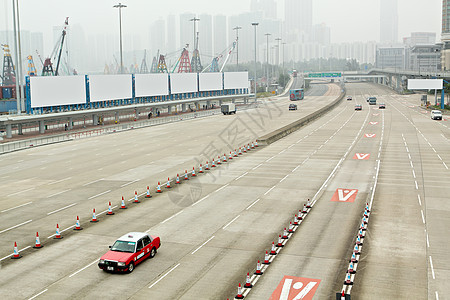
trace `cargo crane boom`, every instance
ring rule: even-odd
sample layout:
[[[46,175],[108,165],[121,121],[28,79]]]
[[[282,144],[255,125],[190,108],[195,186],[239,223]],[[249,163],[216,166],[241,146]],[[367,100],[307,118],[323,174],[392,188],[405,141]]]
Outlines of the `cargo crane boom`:
[[[69,17],[66,17],[65,24],[65,26],[63,27],[61,43],[60,45],[58,57],[55,73],[55,76],[58,76],[58,73],[60,62],[63,49],[64,42],[66,34],[66,30],[68,25],[68,21]]]

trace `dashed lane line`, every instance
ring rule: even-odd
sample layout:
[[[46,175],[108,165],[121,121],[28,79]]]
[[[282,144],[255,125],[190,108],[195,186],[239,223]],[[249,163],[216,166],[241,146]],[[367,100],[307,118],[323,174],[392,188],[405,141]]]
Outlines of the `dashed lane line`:
[[[3,210],[0,212],[2,213],[6,212],[19,208],[30,204],[34,202],[31,201],[29,202],[28,202],[24,204],[18,205],[18,206]]]
[[[237,216],[232,220],[224,226],[223,225],[222,229],[225,229],[230,225],[241,216],[239,215]]]
[[[63,210],[73,206],[76,205],[77,205],[77,203],[73,203],[73,204],[68,205],[59,209],[55,210],[51,212],[47,213],[47,215],[50,215]]]
[[[194,254],[204,246],[216,236],[213,236],[211,237],[196,249],[191,253],[193,255]]]
[[[147,288],[151,289],[149,288],[151,288],[159,282],[174,270],[181,264],[179,263],[176,265],[162,276],[155,282]]]
[[[34,220],[31,219],[27,221],[21,223],[8,228],[0,231],[0,234],[16,228],[31,222]]]

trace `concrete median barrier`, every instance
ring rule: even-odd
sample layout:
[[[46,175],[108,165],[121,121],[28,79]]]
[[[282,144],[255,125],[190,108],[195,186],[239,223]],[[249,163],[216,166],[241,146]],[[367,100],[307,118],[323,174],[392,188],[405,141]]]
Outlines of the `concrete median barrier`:
[[[331,110],[339,104],[342,100],[346,94],[344,90],[337,99],[330,104],[324,107],[319,110],[308,115],[292,123],[278,129],[265,135],[258,138],[257,141],[259,145],[269,145],[274,142],[296,131],[310,122],[320,117]]]

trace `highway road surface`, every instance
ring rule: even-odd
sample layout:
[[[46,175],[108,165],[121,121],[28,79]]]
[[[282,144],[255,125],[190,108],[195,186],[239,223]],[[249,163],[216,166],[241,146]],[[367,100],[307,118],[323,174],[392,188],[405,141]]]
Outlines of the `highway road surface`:
[[[233,149],[253,142],[260,136],[290,123],[332,102],[341,92],[337,85],[313,85],[304,101],[298,102],[299,110],[288,112],[288,98],[274,98],[253,109],[230,116],[215,116],[30,149],[0,156],[0,186],[3,196],[0,200],[0,297],[14,299],[48,299],[63,298],[96,299],[101,295],[117,299],[231,299],[236,295],[239,282],[243,285],[248,271],[256,286],[242,290],[249,299],[269,299],[281,284],[284,276],[291,276],[290,295],[302,292],[317,299],[331,299],[344,288],[355,299],[444,299],[449,271],[449,262],[445,255],[449,242],[445,183],[448,179],[449,137],[446,121],[433,121],[418,106],[420,96],[400,96],[385,88],[365,83],[347,83],[347,94],[354,96],[352,101],[343,100],[334,110],[290,135],[268,146],[253,149],[202,174],[198,173],[199,164],[229,153]],[[97,268],[98,259],[118,237],[130,231],[145,231],[161,237],[162,245],[156,257],[138,266],[132,274],[112,274],[103,272]],[[264,256],[309,197],[313,206],[276,256],[271,256],[271,265],[263,267],[263,276],[253,276],[258,260],[264,261]],[[370,204],[370,219],[351,288],[343,285],[366,203]],[[194,166],[198,175],[175,186],[174,180],[177,173],[190,172]],[[364,101],[369,94],[386,103],[386,109],[382,111]],[[24,256],[18,260],[10,260],[14,240]],[[43,249],[32,249],[37,230],[44,245]],[[90,223],[92,208],[96,208],[99,223]],[[72,231],[78,214],[83,231]],[[53,240],[57,223],[64,239]],[[110,200],[116,215],[105,215]],[[154,194],[158,180],[162,184],[163,194]],[[151,189],[153,198],[144,199],[147,185]],[[128,210],[118,210],[123,195]],[[362,112],[353,110],[356,103],[364,104]],[[173,187],[169,190],[164,187],[169,176]],[[136,191],[142,203],[132,203]]]

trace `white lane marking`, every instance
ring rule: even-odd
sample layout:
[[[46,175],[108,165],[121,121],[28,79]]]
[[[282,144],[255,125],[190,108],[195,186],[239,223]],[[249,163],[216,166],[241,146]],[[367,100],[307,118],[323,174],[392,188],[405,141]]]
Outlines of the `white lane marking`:
[[[297,167],[295,168],[290,172],[294,173],[300,166],[301,168],[301,165],[297,165],[299,166],[295,166]],[[305,161],[306,161],[306,160],[305,159]],[[303,162],[302,163],[303,165]]]
[[[439,300],[438,292],[436,290],[435,292],[436,300]]]
[[[161,224],[163,224],[175,217],[183,212],[183,210],[182,210],[177,213],[168,218],[161,222]]]
[[[216,236],[213,236],[210,238],[196,249],[197,250],[195,250],[190,254],[194,254],[205,245],[215,237]]]
[[[416,195],[418,196],[419,205],[422,206],[420,195]]]
[[[15,254],[13,253],[10,254],[0,259],[0,261],[2,261],[12,256],[13,255]],[[22,249],[18,250],[19,253],[29,248],[31,248],[31,246],[28,246]]]
[[[272,159],[276,157],[274,156],[272,156],[272,157],[266,160],[266,162],[268,162],[272,160]]]
[[[48,184],[48,185],[52,185],[58,183],[71,179],[73,177],[69,177],[59,180],[49,183]]]
[[[105,194],[111,192],[111,190],[108,190],[106,191],[90,197],[87,199],[90,200]]]
[[[202,198],[196,202],[195,202],[190,206],[194,206],[201,202],[210,196],[211,195],[206,195],[206,196]]]
[[[73,277],[74,276],[80,272],[84,270],[92,265],[97,262],[98,262],[98,259],[96,259],[96,260],[86,266],[70,275],[69,274],[69,278]]]
[[[282,182],[289,177],[289,174],[287,175],[280,180],[279,182],[281,183]]]
[[[239,215],[237,216],[223,227],[222,229],[225,229],[230,225],[237,219],[241,216]]]
[[[449,169],[445,162],[443,162],[443,164],[447,170]]]
[[[171,269],[165,274],[161,277],[155,282],[151,285],[150,284],[149,289],[151,288],[164,278],[170,273],[177,268],[180,264],[179,262],[178,264]]]
[[[260,164],[255,167],[251,169],[254,170],[255,170],[261,166],[263,165],[261,164]]]
[[[0,211],[3,212],[1,213],[16,209],[17,208],[19,208],[30,204],[33,203],[32,201],[30,202],[16,206],[17,207],[13,207],[5,210]]]
[[[219,192],[221,190],[225,188],[229,185],[229,183],[225,185],[215,191],[215,192]]]
[[[263,194],[266,195],[276,187],[277,186],[274,186],[272,187],[267,191]]]
[[[34,299],[47,291],[49,290],[47,289],[46,289],[42,291],[28,299],[29,300],[30,300]]]
[[[1,231],[0,230],[0,234],[13,229],[26,224],[30,222],[32,222],[31,218],[30,220],[23,222],[14,226],[8,228]]]
[[[429,256],[431,269],[432,273],[432,276],[434,280],[435,278],[435,274],[433,264],[432,258],[433,257]]]
[[[9,196],[13,196],[18,194],[30,191],[34,189],[35,188],[30,188],[25,190],[24,190],[11,194],[7,195],[9,198]]]
[[[429,249],[430,246],[428,233],[426,233],[426,236],[427,246]]]
[[[245,173],[235,179],[236,181],[245,176],[249,173],[247,172],[245,172]]]
[[[415,183],[416,190],[418,190],[418,185],[416,180]]]
[[[69,190],[65,190],[51,195],[47,196],[47,198],[50,198],[61,194],[71,190],[72,189],[67,189]]]
[[[104,178],[100,178],[102,179],[95,180],[84,184],[82,185],[85,186],[95,183],[99,181],[104,180]]]
[[[248,210],[254,205],[261,200],[259,199],[258,199],[251,204],[251,205],[246,208],[246,210]]]
[[[421,213],[423,224],[425,224],[425,220],[423,210],[421,210]]]
[[[416,179],[416,175],[414,169],[412,171],[414,179],[415,177]]]
[[[409,149],[410,148],[406,147],[406,150],[409,154]]]
[[[62,208],[55,210],[51,212],[47,213],[47,215],[51,215],[52,214],[60,211],[73,206],[77,204],[78,203],[74,203],[69,205],[68,205]]]
[[[438,154],[437,153],[438,158],[442,161],[442,159],[440,155]]]
[[[287,150],[285,149],[281,151],[277,154],[281,154],[285,152]]]
[[[414,168],[412,161],[410,161],[411,168],[415,169]]]
[[[120,186],[121,187],[125,187],[126,186],[134,183],[140,181],[140,179],[136,179],[136,180],[126,183]]]

